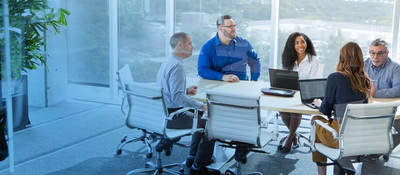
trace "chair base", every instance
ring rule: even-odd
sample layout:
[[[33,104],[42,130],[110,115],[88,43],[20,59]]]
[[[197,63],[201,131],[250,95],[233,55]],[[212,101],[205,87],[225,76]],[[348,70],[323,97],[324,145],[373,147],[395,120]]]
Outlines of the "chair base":
[[[153,140],[153,137],[145,132],[143,132],[142,136],[138,137],[134,137],[124,136],[121,141],[117,148],[116,155],[118,155],[122,154],[122,148],[129,143],[141,141],[142,142],[146,145],[147,151],[146,157],[149,158],[153,157],[152,156],[152,148],[150,142],[150,140]]]
[[[157,151],[157,155],[156,164],[155,164],[151,162],[146,162],[146,168],[142,168],[133,170],[128,172],[126,175],[136,174],[139,173],[154,172],[153,175],[159,175],[165,172],[173,175],[183,175],[184,173],[184,164],[180,163],[176,163],[164,165],[162,165],[161,160],[161,153]],[[173,167],[180,167],[178,171],[177,170],[169,169]]]
[[[299,146],[309,148],[308,152],[311,152],[312,150],[312,146],[309,138],[298,132],[296,132],[297,138],[296,137],[297,141],[297,142]],[[284,137],[279,141],[279,145],[284,145],[285,140],[287,139],[288,135]],[[298,148],[294,148],[292,149],[296,149]],[[303,140],[305,141],[300,141]]]

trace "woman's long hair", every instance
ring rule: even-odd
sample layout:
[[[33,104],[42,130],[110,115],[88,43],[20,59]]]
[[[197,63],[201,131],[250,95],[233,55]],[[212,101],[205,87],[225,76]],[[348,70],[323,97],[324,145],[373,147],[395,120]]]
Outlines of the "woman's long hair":
[[[295,33],[290,34],[286,42],[284,50],[282,54],[282,65],[284,69],[293,70],[293,68],[298,57],[297,53],[295,49],[295,41],[298,36],[302,36],[306,42],[307,46],[306,50],[306,54],[310,54],[311,55],[316,56],[316,53],[312,42],[309,38],[308,36],[307,36],[303,33],[297,32],[293,32]]]
[[[358,44],[354,42],[349,42],[343,46],[340,50],[340,52],[339,61],[336,67],[336,71],[342,74],[348,78],[349,78],[351,85],[352,90],[357,93],[361,93],[365,95],[365,97],[369,97],[370,91],[370,80],[366,73],[364,71],[364,64],[362,51]]]

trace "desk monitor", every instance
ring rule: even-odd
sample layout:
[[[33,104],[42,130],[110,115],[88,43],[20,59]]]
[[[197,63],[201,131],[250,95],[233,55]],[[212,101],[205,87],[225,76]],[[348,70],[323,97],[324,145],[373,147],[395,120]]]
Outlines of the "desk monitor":
[[[317,107],[312,104],[313,100],[316,99],[323,99],[325,94],[326,84],[327,86],[327,79],[303,79],[299,81],[300,92],[302,103],[309,107],[316,109]]]
[[[269,71],[270,83],[272,88],[279,88],[295,90],[299,90],[298,79],[298,73],[297,71],[293,71],[278,69],[271,69],[270,67]]]

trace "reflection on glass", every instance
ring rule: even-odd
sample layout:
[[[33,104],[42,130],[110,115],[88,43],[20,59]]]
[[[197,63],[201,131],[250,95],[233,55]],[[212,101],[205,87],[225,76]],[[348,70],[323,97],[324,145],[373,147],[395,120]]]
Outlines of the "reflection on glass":
[[[156,75],[161,64],[165,57],[165,42],[168,37],[166,36],[165,15],[165,0],[146,0],[144,1],[118,0],[119,16],[118,14],[119,22],[119,45],[118,50],[119,56],[118,67],[121,68],[128,63],[132,71],[134,80],[140,82],[150,82],[156,80]]]
[[[68,18],[67,42],[68,44],[68,82],[82,84],[107,87],[109,86],[109,29],[108,0],[102,0],[92,1],[86,0],[79,1],[67,1],[67,9],[72,13]]]
[[[231,1],[215,0],[176,0],[175,16],[176,18],[175,28],[177,32],[181,31],[189,33],[192,37],[194,49],[192,58],[185,59],[185,69],[188,77],[197,77],[197,63],[199,51],[204,43],[211,38],[214,37],[217,31],[216,23],[216,19],[221,16],[227,14],[232,15],[233,19],[237,25],[236,27],[237,35],[247,39],[251,44],[261,59],[262,69],[260,80],[267,78],[267,72],[271,41],[270,40],[271,25],[270,20],[271,1],[269,0],[252,1],[236,0]]]
[[[313,42],[322,64],[323,63],[324,77],[335,71],[335,66],[337,62],[340,48],[347,42],[354,41],[358,43],[361,47],[365,56],[368,57],[368,50],[370,42],[379,37],[391,43],[391,31],[393,11],[393,0],[381,1],[367,1],[345,0],[329,1],[331,0],[301,0],[297,1],[285,0],[280,0],[280,7],[279,42],[279,55],[281,55],[286,40],[289,34],[296,31],[305,33]],[[278,63],[282,63],[280,57]]]

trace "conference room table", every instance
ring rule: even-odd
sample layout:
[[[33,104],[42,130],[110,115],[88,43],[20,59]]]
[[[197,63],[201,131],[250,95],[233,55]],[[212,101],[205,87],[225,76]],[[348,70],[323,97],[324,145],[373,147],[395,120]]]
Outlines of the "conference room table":
[[[226,82],[213,80],[199,79],[197,81],[198,91],[196,95],[192,96],[192,98],[205,102],[206,100],[206,91],[208,90],[225,92],[230,93],[236,93],[254,95],[260,95],[260,106],[261,110],[265,110],[296,113],[303,114],[315,114],[323,115],[318,109],[313,109],[304,105],[301,101],[300,92],[296,91],[295,95],[292,97],[286,97],[270,95],[264,95],[261,91],[262,88],[270,87],[269,82],[255,81]],[[400,98],[370,98],[368,103],[382,103],[387,102],[400,101]],[[398,110],[396,115],[396,119],[400,119],[400,110]]]

